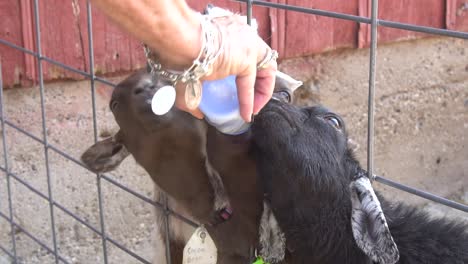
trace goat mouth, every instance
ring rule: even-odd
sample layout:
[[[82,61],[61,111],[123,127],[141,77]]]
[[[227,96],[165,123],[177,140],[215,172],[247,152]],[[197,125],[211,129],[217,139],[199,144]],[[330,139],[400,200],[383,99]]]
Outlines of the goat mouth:
[[[287,114],[285,110],[279,107],[267,107],[263,111],[262,110],[258,116],[259,117],[255,117],[254,126],[257,124],[264,128],[279,129],[281,129],[281,123],[284,122],[288,124],[289,128],[296,129],[297,126],[291,119]]]
[[[289,121],[291,121],[291,117],[289,111],[290,111],[292,106],[289,102],[285,102],[281,96],[278,97],[276,94],[273,94],[272,100],[270,100],[260,113],[260,114],[265,113],[265,114],[274,113]]]

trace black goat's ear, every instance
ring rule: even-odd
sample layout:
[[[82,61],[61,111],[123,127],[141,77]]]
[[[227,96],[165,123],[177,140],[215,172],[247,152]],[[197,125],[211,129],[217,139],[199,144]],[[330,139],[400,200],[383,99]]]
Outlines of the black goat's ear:
[[[381,264],[392,264],[397,262],[399,258],[399,251],[392,237],[379,201],[371,185],[371,183],[367,177],[360,177],[352,182],[350,186],[351,190],[352,212],[351,222],[354,238],[359,248],[375,262]]]
[[[110,171],[116,168],[129,154],[129,153],[119,138],[120,138],[120,130],[116,135],[96,143],[90,147],[82,154],[81,159],[84,164],[92,171],[97,173],[101,173]]]
[[[276,92],[279,91],[286,90],[292,94],[293,94],[296,89],[303,85],[303,82],[295,79],[288,75],[282,72],[278,71],[276,73],[275,83],[275,87],[274,91]]]

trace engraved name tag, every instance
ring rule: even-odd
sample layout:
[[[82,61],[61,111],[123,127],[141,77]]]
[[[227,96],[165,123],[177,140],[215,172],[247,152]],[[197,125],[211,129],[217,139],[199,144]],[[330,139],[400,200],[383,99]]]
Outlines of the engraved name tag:
[[[217,264],[217,249],[212,239],[205,228],[202,226],[197,228],[185,246],[183,253],[183,264]]]

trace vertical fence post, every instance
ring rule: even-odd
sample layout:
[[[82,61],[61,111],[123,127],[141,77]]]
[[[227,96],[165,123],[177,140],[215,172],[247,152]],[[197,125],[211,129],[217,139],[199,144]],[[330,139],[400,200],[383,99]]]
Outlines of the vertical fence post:
[[[250,25],[251,25],[252,17],[252,8],[253,10],[252,4],[253,6],[252,0],[247,0],[247,24]],[[252,245],[249,249],[249,255],[251,260],[253,260],[255,258],[255,254],[256,254],[255,250]]]
[[[0,62],[0,114],[2,134],[3,151],[4,159],[5,173],[7,184],[7,192],[10,223],[11,237],[12,242],[13,258],[13,263],[17,263],[16,241],[15,232],[15,227],[13,223],[13,207],[11,189],[11,181],[7,151],[6,137],[5,124],[4,104],[3,91],[2,66],[1,61]]]
[[[368,120],[367,155],[367,165],[368,177],[373,180],[374,176],[373,171],[374,166],[373,162],[374,154],[374,111],[375,97],[374,99],[375,84],[376,64],[378,32],[377,33],[378,26],[378,22],[377,18],[378,14],[378,0],[372,0],[371,15],[371,42],[370,51],[369,74],[369,81],[368,104]]]
[[[94,64],[94,50],[93,43],[92,20],[92,10],[90,1],[88,0],[87,3],[87,25],[88,37],[89,59],[89,74],[91,90],[92,112],[93,125],[94,143],[96,143],[98,138],[97,131],[96,99],[95,81]],[[103,251],[103,259],[105,264],[109,263],[108,262],[107,247],[107,238],[105,228],[105,222],[103,210],[102,184],[101,176],[98,172],[96,175],[96,180],[98,196],[98,201],[99,219],[101,232],[101,236]]]
[[[250,25],[251,25],[252,15],[252,0],[247,0],[247,24]]]
[[[41,107],[42,123],[44,146],[44,150],[46,170],[47,179],[48,197],[50,211],[51,227],[52,236],[53,244],[53,251],[55,259],[55,263],[58,264],[59,259],[58,257],[56,235],[55,227],[54,208],[52,193],[51,179],[50,175],[49,160],[49,146],[48,142],[46,121],[45,106],[44,83],[43,79],[43,75],[41,43],[41,37],[39,11],[39,4],[38,0],[34,0],[34,11],[35,25],[36,41],[37,57],[38,77],[40,89],[40,99]]]
[[[162,193],[161,195],[163,202],[164,209],[157,208],[157,210],[163,210],[164,212],[164,221],[165,235],[164,240],[165,238],[165,243],[166,263],[168,264],[172,264],[171,254],[170,245],[170,239],[169,220],[169,215],[170,213],[168,205],[168,199],[166,194]]]

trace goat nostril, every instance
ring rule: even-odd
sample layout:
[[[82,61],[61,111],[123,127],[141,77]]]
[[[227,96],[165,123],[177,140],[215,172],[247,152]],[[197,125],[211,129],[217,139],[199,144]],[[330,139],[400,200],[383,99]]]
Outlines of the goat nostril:
[[[118,102],[116,101],[112,101],[110,106],[111,110],[113,110],[118,106]]]
[[[280,94],[286,101],[290,103],[291,101],[291,97],[290,93],[289,93],[285,91],[281,91]]]
[[[119,145],[114,146],[111,153],[112,156],[119,152],[121,149],[122,151],[123,146],[119,144]]]
[[[143,89],[141,88],[137,88],[134,90],[134,94],[137,95],[143,92]]]
[[[273,93],[272,98],[273,99],[279,101],[290,103],[291,101],[291,94],[286,91],[281,91]]]

